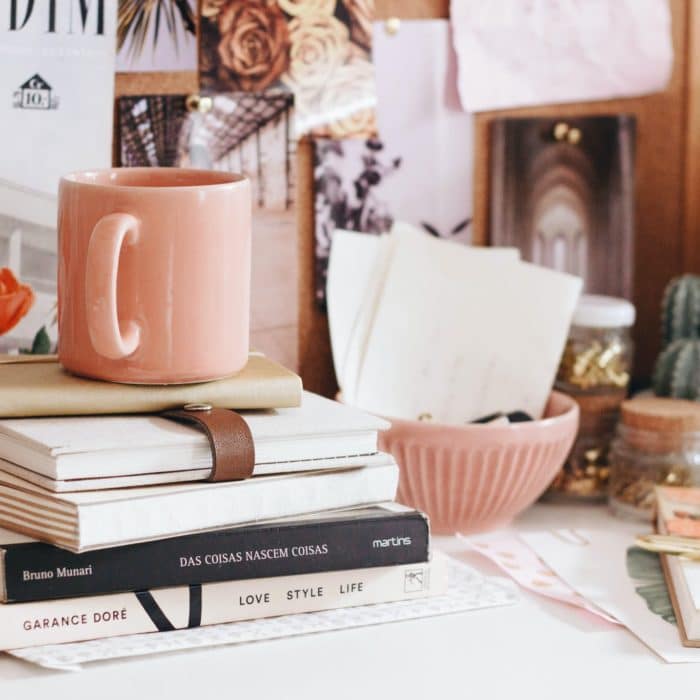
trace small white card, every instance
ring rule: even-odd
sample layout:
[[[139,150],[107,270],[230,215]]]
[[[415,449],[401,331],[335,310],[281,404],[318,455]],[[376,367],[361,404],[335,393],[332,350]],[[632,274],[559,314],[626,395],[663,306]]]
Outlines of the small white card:
[[[438,422],[461,424],[489,413],[522,410],[537,418],[542,414],[552,385],[581,285],[580,279],[520,262],[517,250],[471,247],[440,240],[405,225],[397,224],[390,235],[393,244],[383,272],[368,286],[355,319],[368,315],[361,323],[340,322],[343,332],[333,340],[333,349],[343,357],[342,344],[351,339],[338,376],[347,401],[375,414],[413,420],[426,411]],[[335,314],[347,314],[361,296],[353,290],[341,304],[329,303],[332,332],[337,326]],[[332,269],[341,266],[341,255],[348,249],[341,243]],[[336,285],[331,274],[328,284],[332,300],[337,300]],[[349,257],[350,267],[359,257]]]

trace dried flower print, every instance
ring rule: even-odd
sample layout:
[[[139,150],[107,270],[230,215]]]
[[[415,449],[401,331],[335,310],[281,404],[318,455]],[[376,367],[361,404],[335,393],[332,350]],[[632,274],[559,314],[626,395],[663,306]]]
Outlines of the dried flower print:
[[[384,143],[375,137],[364,142],[357,139],[343,141],[324,139],[315,139],[315,174],[314,179],[315,201],[315,222],[316,300],[321,308],[325,308],[325,291],[328,261],[334,230],[341,229],[376,234],[384,233],[391,229],[394,219],[390,203],[383,188],[386,179],[394,176],[401,167],[402,161],[400,157],[386,154]]]
[[[375,0],[204,0],[202,7],[200,69],[203,90],[219,92],[237,90],[249,92],[275,87],[289,90],[295,97],[295,130],[298,135],[310,133],[340,137],[365,137],[376,134],[374,111],[376,95],[371,57],[371,22]]]
[[[138,57],[142,54],[149,39],[154,49],[159,40],[159,34],[164,28],[177,50],[182,39],[189,35],[196,35],[195,13],[188,0],[119,0],[118,9],[117,44],[118,50],[126,49],[132,57]]]

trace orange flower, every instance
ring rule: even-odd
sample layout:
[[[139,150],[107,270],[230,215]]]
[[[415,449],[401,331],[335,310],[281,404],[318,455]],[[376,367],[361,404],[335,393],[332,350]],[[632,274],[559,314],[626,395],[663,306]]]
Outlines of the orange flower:
[[[19,322],[28,312],[34,304],[35,296],[31,286],[20,283],[9,268],[0,268],[0,335],[6,333],[16,326]]]

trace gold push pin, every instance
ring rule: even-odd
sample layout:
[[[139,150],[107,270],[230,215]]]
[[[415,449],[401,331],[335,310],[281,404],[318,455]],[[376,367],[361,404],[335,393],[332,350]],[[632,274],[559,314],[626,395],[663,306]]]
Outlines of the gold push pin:
[[[396,35],[400,31],[401,22],[400,18],[396,17],[392,17],[387,19],[385,23],[385,29],[386,33],[392,36]]]
[[[569,125],[565,122],[557,122],[553,128],[553,135],[556,141],[561,141],[565,140],[569,131]]]
[[[581,142],[582,138],[582,133],[580,129],[575,127],[569,129],[567,137],[568,142],[573,145],[577,145]]]

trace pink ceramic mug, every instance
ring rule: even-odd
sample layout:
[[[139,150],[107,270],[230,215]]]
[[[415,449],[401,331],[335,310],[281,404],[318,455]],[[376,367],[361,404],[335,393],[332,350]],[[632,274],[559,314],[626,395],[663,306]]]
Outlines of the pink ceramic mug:
[[[79,172],[65,176],[60,182],[58,226],[59,242],[58,296],[59,360],[69,372],[116,382],[152,384],[190,383],[220,378],[239,371],[248,358],[251,248],[251,197],[249,180],[242,176],[219,172],[170,168],[117,168],[108,170]]]

